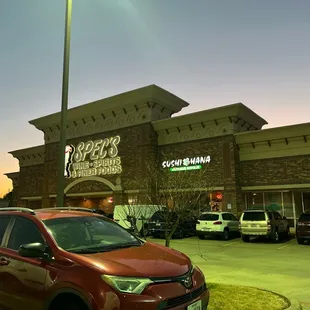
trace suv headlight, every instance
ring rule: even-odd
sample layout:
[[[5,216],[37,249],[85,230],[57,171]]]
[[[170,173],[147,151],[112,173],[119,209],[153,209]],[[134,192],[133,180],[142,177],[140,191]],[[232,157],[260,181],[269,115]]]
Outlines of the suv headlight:
[[[101,278],[109,285],[118,291],[123,293],[136,294],[141,294],[146,287],[150,284],[154,283],[153,281],[148,278],[125,277],[120,276],[102,275]]]

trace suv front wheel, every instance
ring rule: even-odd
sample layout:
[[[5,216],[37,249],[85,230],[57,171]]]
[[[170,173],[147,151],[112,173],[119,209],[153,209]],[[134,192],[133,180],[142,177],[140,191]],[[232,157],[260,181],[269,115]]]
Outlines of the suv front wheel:
[[[277,229],[272,233],[271,238],[272,242],[274,243],[278,243],[280,240],[280,236],[278,231]]]

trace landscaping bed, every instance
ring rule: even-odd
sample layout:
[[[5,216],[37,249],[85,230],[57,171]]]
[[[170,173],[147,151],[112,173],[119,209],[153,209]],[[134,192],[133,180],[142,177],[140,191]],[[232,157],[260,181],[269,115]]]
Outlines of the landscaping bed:
[[[207,285],[210,291],[210,300],[208,310],[277,310],[283,310],[289,308],[290,304],[289,300],[282,296],[272,292],[251,287],[221,284],[216,283],[212,283]]]

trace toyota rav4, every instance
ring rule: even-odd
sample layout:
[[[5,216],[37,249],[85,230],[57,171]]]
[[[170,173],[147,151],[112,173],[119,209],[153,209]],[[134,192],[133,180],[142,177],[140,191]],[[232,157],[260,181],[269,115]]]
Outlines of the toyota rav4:
[[[36,310],[158,310],[168,309],[181,310],[207,310],[209,294],[203,273],[191,261],[186,255],[174,250],[157,244],[144,241],[132,234],[110,219],[81,208],[70,209],[66,208],[40,209],[35,211],[23,208],[1,208],[0,216],[0,309],[13,310],[29,309]]]

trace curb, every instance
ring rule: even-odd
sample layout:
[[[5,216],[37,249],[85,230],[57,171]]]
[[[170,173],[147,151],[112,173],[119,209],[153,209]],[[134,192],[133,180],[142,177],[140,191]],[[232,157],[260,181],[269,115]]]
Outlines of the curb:
[[[257,287],[251,286],[242,285],[236,284],[229,284],[221,282],[212,282],[212,283],[228,285],[234,285],[242,287],[242,286],[245,287],[256,289],[262,291],[268,292],[272,294],[277,295],[282,298],[286,300],[289,305],[287,308],[283,309],[284,310],[302,310],[302,307],[300,303],[294,298],[289,295],[284,296],[284,295],[281,294],[274,291]]]
[[[290,306],[282,310],[302,310],[302,306],[300,304],[295,298],[291,297],[288,295],[285,296],[279,293],[269,290],[251,286],[251,288],[260,289],[258,290],[264,291],[277,295],[282,298],[286,300],[289,305]]]
[[[288,301],[289,299],[290,304],[289,308],[285,309],[288,310],[302,310],[302,307],[300,303],[294,298],[287,297]]]

